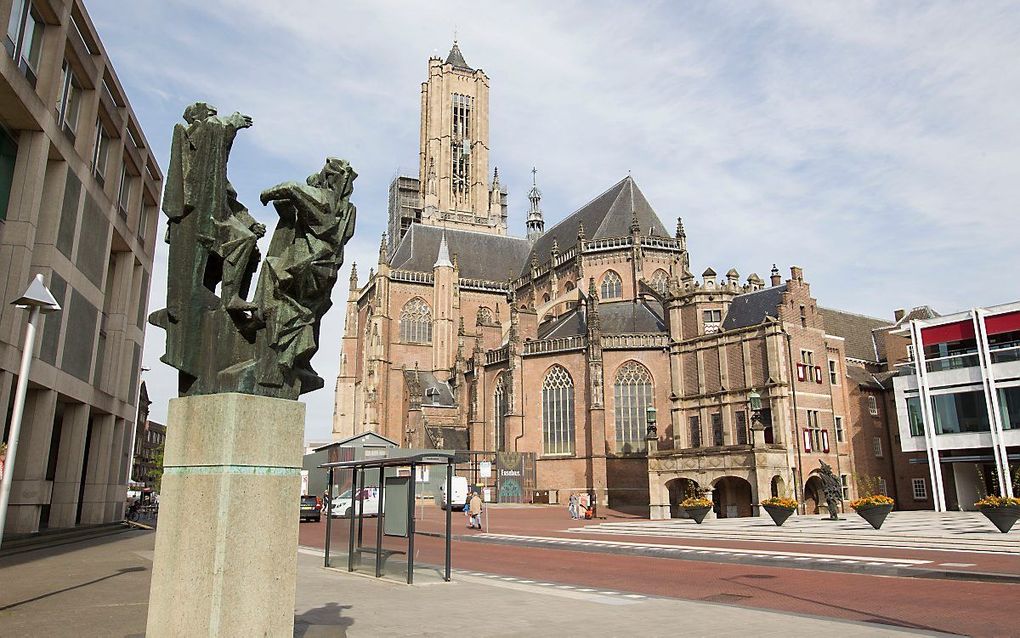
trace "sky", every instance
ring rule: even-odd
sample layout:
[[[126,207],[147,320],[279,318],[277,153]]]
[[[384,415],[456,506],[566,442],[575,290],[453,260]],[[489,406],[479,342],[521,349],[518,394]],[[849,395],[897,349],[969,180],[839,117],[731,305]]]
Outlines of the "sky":
[[[417,175],[420,94],[429,56],[446,57],[455,35],[467,62],[490,77],[490,159],[510,192],[510,232],[523,236],[532,166],[537,167],[547,228],[630,173],[669,229],[683,216],[693,272],[738,270],[743,278],[755,271],[765,280],[774,262],[786,278],[793,263],[802,267],[819,305],[891,319],[894,309],[928,305],[943,313],[1020,299],[1015,273],[1020,272],[1020,116],[1020,4],[1013,2],[806,2],[444,2],[224,0],[93,0],[86,5],[144,131],[165,172],[171,133],[185,106],[197,100],[253,116],[255,126],[237,134],[228,173],[241,199],[272,233],[277,214],[257,201],[261,189],[317,171],[327,155],[348,159],[359,173],[352,199],[359,215],[313,363],[327,387],[307,395],[306,440],[329,440],[350,264],[357,261],[362,279],[376,261],[380,236],[385,228],[388,183],[398,174]],[[165,348],[163,331],[148,327],[143,360],[154,420],[165,420],[167,401],[176,394],[176,371],[158,361]],[[167,245],[158,244],[149,310],[165,306]]]

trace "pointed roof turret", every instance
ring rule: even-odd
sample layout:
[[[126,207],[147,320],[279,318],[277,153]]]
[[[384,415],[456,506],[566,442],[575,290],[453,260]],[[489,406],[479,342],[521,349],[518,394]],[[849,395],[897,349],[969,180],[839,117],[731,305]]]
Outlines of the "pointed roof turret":
[[[453,267],[453,264],[450,259],[445,230],[444,230],[442,234],[440,246],[436,262],[435,261],[434,268],[443,267]]]
[[[450,64],[456,68],[472,71],[474,70],[466,62],[459,48],[457,40],[455,40],[446,60],[446,64]]]
[[[532,171],[533,177],[533,185],[529,192],[528,196],[530,203],[530,208],[526,219],[527,236],[528,240],[533,243],[544,234],[545,227],[543,214],[540,207],[541,193],[537,186],[537,168],[533,167]]]

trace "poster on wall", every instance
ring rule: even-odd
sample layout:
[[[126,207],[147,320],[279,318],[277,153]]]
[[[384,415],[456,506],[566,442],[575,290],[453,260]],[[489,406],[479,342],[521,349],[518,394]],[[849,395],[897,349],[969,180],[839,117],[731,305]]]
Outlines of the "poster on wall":
[[[519,453],[507,452],[499,452],[496,456],[496,474],[497,502],[504,503],[524,503],[523,477],[524,463],[523,455]]]

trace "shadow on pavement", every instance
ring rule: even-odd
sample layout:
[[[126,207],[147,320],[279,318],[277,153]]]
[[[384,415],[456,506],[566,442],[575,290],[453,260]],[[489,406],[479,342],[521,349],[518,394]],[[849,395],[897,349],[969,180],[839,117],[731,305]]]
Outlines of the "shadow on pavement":
[[[351,605],[340,605],[334,602],[330,602],[323,606],[309,610],[304,613],[294,617],[295,624],[294,633],[294,638],[304,638],[311,627],[329,627],[325,632],[319,631],[314,632],[314,636],[321,636],[340,637],[346,636],[347,630],[354,622],[353,618],[343,617],[342,612],[347,609],[351,609]]]
[[[128,573],[146,571],[145,567],[131,567],[129,568],[122,568],[111,574],[82,583],[50,592],[0,607],[0,611],[4,611],[29,603],[44,599],[49,597],[84,587]]]
[[[39,559],[122,540],[128,535],[155,533],[147,530],[133,529],[126,526],[122,529],[113,529],[107,534],[82,538],[68,538],[49,543],[28,546],[7,551],[0,555],[0,568],[17,565]]]

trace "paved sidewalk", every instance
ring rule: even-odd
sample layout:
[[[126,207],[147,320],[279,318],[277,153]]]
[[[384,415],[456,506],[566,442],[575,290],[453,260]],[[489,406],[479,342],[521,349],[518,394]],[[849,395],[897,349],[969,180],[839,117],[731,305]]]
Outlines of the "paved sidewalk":
[[[454,582],[409,586],[323,569],[320,556],[299,552],[295,636],[311,638],[343,636],[446,636],[451,635],[526,636],[546,635],[625,636],[709,635],[721,636],[815,636],[822,634],[845,636],[900,636],[914,633],[883,626],[764,611],[719,604],[647,597],[483,574],[457,573]],[[144,630],[154,533],[135,531],[0,559],[3,586],[0,590],[0,636],[83,637],[140,636]]]

